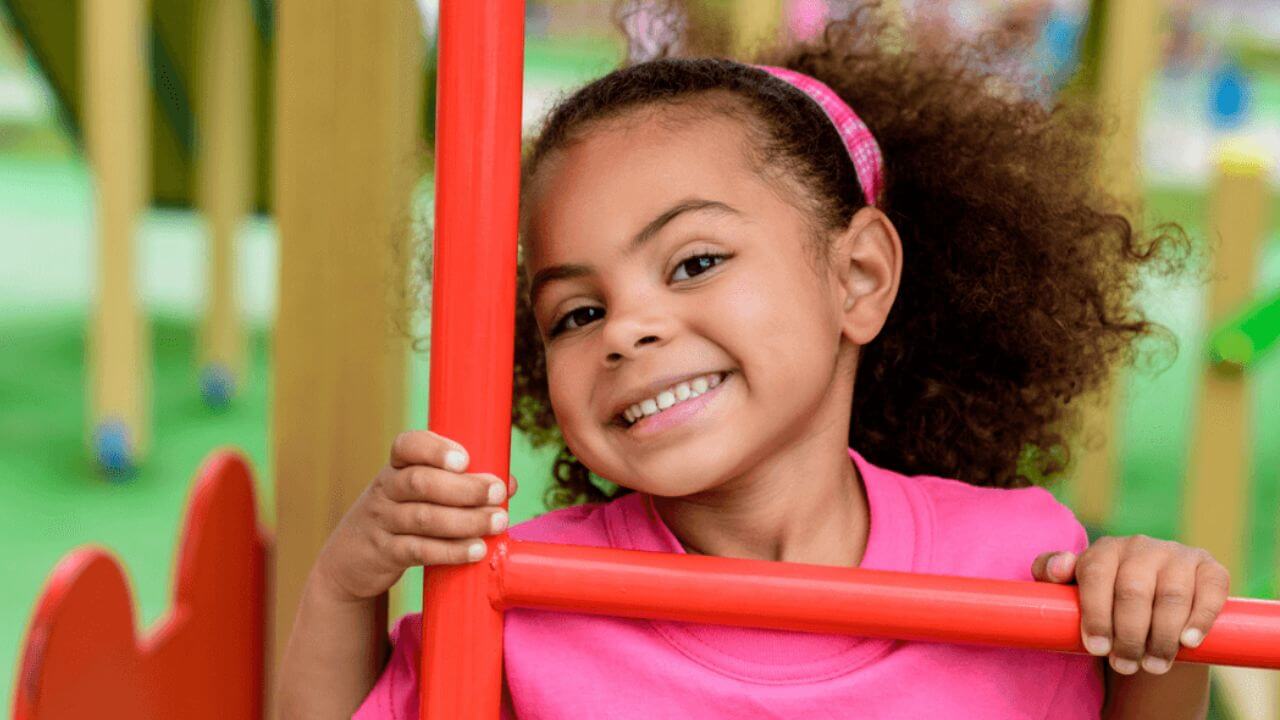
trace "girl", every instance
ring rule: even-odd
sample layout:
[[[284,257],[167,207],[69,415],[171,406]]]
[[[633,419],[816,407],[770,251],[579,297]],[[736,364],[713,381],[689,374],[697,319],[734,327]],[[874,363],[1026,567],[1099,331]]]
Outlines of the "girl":
[[[1082,106],[1062,105],[1050,111],[989,80],[978,50],[883,49],[873,41],[884,30],[870,13],[830,26],[820,41],[777,54],[760,67],[719,59],[659,59],[618,70],[582,88],[555,108],[530,150],[525,167],[514,424],[539,441],[562,443],[549,503],[562,508],[510,529],[514,539],[930,573],[1080,583],[1083,642],[1094,656],[649,621],[516,609],[505,612],[505,716],[523,718],[976,717],[989,718],[1204,717],[1208,676],[1204,666],[1171,664],[1180,645],[1197,646],[1228,596],[1227,572],[1203,551],[1143,537],[1101,539],[1092,545],[1070,511],[1034,483],[1064,470],[1078,397],[1103,385],[1117,360],[1132,360],[1134,341],[1157,333],[1132,301],[1141,270],[1179,268],[1181,235],[1140,239],[1093,180],[1096,124]],[[399,436],[387,465],[340,523],[311,573],[283,665],[283,717],[416,718],[420,615],[398,622],[392,657],[378,676],[365,639],[373,632],[371,602],[413,564],[469,562],[478,537],[505,529],[502,480],[466,472],[466,449],[428,431]]]

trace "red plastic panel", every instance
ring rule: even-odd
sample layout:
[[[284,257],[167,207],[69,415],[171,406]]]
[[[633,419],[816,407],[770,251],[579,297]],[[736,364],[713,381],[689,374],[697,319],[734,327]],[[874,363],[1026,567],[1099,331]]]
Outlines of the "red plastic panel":
[[[14,706],[14,720],[64,720],[89,717],[108,719],[260,720],[263,713],[265,542],[258,526],[252,481],[246,462],[234,452],[218,452],[205,462],[197,480],[179,546],[173,607],[143,639],[136,637],[132,598],[120,565],[105,551],[89,548],[75,550],[56,566],[37,605],[24,648]]]

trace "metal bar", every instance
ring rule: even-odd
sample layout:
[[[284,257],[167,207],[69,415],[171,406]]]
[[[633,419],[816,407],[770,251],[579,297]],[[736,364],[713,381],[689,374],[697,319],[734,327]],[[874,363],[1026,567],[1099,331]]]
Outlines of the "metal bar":
[[[1078,588],[1057,584],[942,576],[800,564],[517,541],[510,541],[495,557],[493,601],[496,608],[524,607],[615,616],[893,638],[903,640],[968,643],[1082,653]],[[1231,598],[1199,648],[1180,650],[1177,660],[1280,669],[1280,602]]]
[[[461,443],[471,455],[470,471],[507,477],[509,466],[520,139],[524,4],[522,0],[447,0],[441,3],[438,88],[436,237],[433,270],[432,347],[429,420],[431,429]],[[502,674],[502,614],[488,602],[489,562],[461,566],[428,567],[424,583],[424,629],[419,716],[427,720],[494,720],[499,717]],[[505,534],[488,540],[490,549],[507,538]]]

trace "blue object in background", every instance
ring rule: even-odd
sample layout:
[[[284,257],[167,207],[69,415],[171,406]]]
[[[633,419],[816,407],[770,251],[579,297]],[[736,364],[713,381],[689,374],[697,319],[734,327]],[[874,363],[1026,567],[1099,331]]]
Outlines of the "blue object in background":
[[[1213,74],[1210,81],[1210,114],[1213,126],[1222,130],[1236,128],[1243,124],[1248,114],[1251,96],[1250,78],[1237,63],[1229,60],[1221,64]]]
[[[1051,88],[1055,91],[1059,90],[1073,75],[1078,61],[1079,45],[1084,26],[1085,18],[1074,14],[1069,14],[1056,7],[1049,13],[1039,43],[1039,50],[1044,72],[1050,83]]]
[[[209,363],[203,368],[200,379],[201,393],[206,403],[211,407],[220,408],[229,405],[235,393],[235,377],[231,370],[221,363]]]
[[[116,419],[103,420],[94,433],[94,450],[98,464],[105,472],[109,480],[119,482],[131,476],[135,468],[127,425],[123,421]]]

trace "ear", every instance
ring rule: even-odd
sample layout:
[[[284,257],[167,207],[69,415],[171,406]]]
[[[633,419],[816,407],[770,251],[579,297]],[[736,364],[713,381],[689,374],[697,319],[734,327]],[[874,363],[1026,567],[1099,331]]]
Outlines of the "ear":
[[[865,345],[875,338],[884,325],[897,293],[902,269],[902,247],[897,231],[884,213],[874,207],[865,207],[853,215],[845,231],[836,238],[831,248],[832,270],[837,281],[832,284],[836,309],[840,315],[843,335],[856,345]]]

